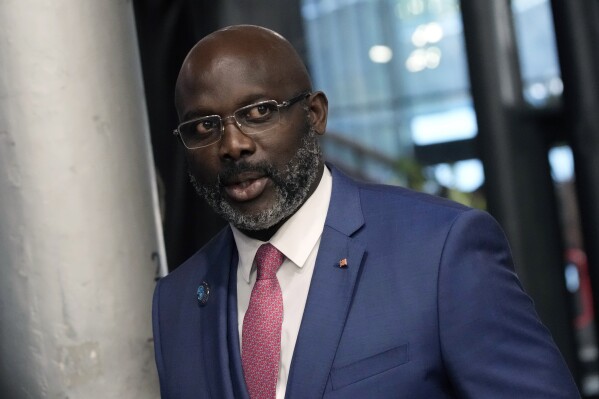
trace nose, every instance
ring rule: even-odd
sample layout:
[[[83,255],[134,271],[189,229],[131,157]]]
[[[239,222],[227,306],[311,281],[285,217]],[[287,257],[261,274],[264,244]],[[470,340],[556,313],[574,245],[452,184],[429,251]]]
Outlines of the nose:
[[[254,140],[250,136],[246,135],[241,131],[233,116],[222,119],[222,128],[223,130],[219,148],[219,155],[222,160],[227,161],[236,161],[245,157],[249,156],[254,153],[256,148]]]

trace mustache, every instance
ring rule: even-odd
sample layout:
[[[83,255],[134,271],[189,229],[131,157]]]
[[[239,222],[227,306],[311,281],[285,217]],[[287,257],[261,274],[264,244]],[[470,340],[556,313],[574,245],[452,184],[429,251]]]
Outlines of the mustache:
[[[263,162],[251,163],[244,161],[228,165],[217,175],[217,184],[221,189],[228,182],[233,180],[240,174],[249,172],[258,173],[263,176],[276,180],[278,176],[276,169],[274,166],[267,162]]]

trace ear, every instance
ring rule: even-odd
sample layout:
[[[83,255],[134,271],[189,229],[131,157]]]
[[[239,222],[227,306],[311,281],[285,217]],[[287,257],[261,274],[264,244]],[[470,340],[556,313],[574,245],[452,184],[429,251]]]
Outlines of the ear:
[[[326,128],[328,112],[328,100],[325,94],[321,91],[317,91],[310,94],[306,101],[308,107],[309,117],[310,126],[320,135],[324,135]]]

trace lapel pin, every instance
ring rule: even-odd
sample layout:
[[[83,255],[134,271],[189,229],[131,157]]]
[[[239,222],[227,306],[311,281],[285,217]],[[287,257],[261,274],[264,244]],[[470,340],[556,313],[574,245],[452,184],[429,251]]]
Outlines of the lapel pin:
[[[342,268],[347,267],[347,258],[344,258],[339,261],[339,267]]]
[[[210,288],[208,284],[204,281],[199,286],[197,290],[197,299],[200,306],[205,306],[208,301],[209,296],[210,292]]]

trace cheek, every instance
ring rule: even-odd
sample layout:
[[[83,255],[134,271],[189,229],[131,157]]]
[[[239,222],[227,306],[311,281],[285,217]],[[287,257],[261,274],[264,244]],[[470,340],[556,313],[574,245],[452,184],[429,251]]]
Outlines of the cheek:
[[[260,138],[260,146],[263,153],[268,154],[270,162],[278,166],[286,166],[289,161],[296,153],[301,145],[302,138],[304,133],[297,130],[283,130]]]
[[[189,170],[194,176],[199,183],[211,183],[216,182],[218,173],[218,159],[210,154],[206,151],[201,151],[195,150],[195,151],[186,151],[186,159]]]

